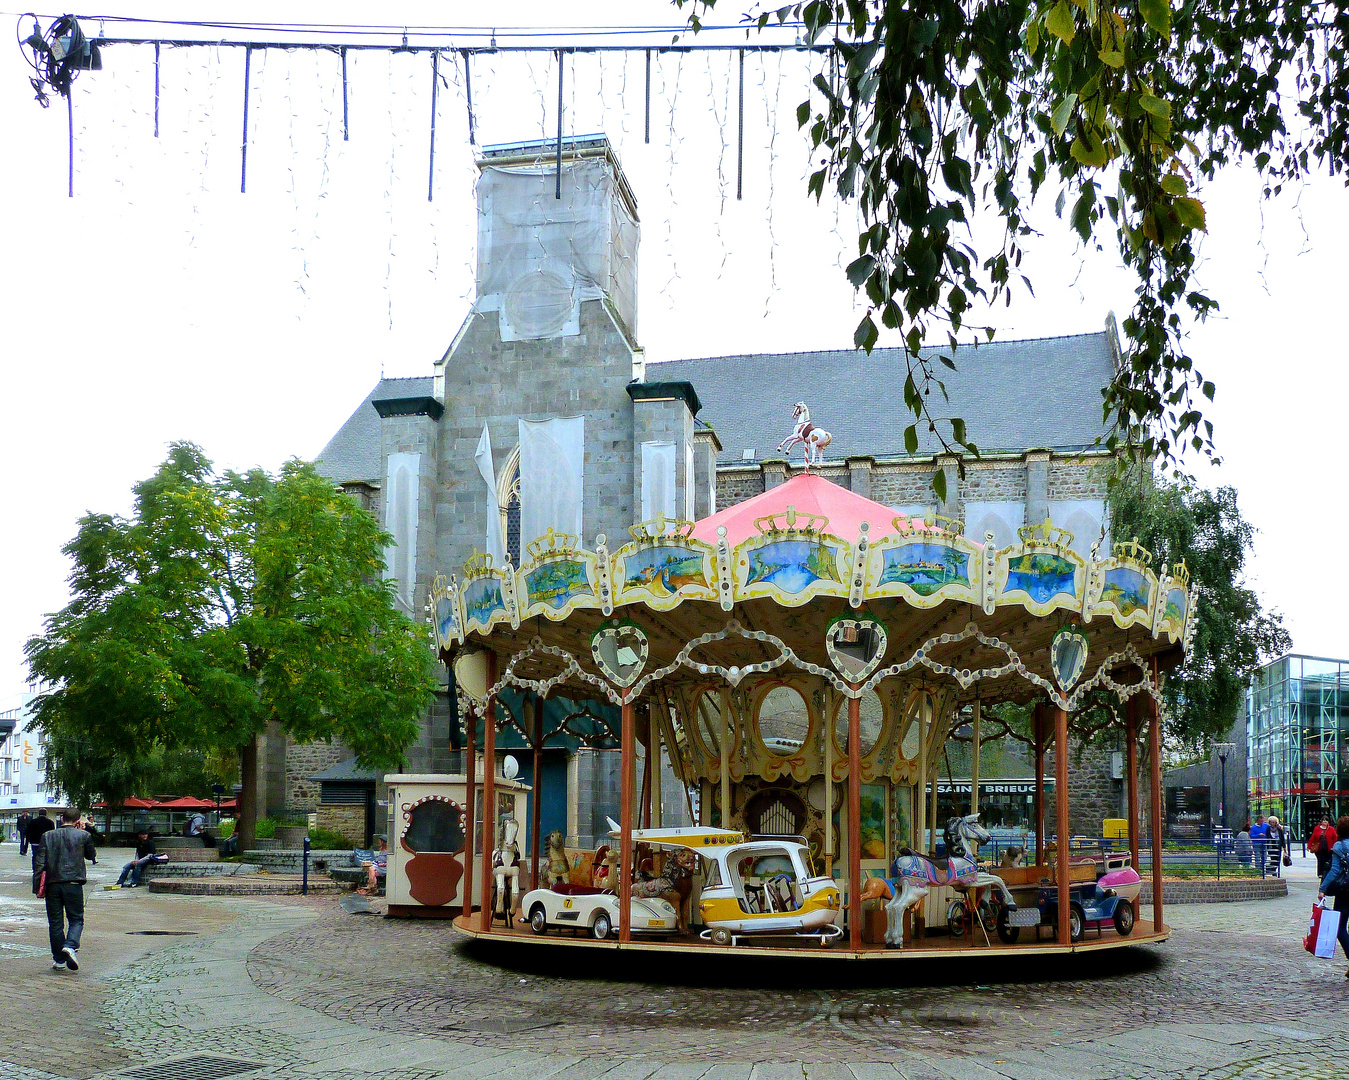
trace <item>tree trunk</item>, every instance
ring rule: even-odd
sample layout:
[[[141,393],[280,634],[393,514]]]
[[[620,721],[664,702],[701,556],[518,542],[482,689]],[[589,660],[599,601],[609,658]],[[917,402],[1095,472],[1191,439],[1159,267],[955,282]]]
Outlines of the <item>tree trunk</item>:
[[[258,819],[258,782],[259,736],[255,735],[240,749],[241,789],[238,802],[236,831],[238,839],[236,850],[239,855],[255,847],[255,832]]]

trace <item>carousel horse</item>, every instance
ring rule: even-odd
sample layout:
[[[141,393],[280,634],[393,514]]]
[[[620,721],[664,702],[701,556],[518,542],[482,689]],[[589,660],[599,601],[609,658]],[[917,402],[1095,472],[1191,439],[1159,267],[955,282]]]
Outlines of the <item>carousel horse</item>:
[[[543,858],[540,879],[540,887],[551,888],[555,885],[567,883],[570,878],[570,869],[565,849],[565,838],[562,830],[552,830],[545,839],[545,854]]]
[[[809,409],[805,402],[799,400],[793,407],[793,416],[795,420],[795,427],[792,433],[776,447],[779,452],[788,451],[798,443],[802,444],[807,470],[811,464],[819,465],[823,463],[823,451],[832,441],[832,435],[811,422]]]
[[[493,917],[500,913],[509,926],[515,901],[518,897],[521,854],[517,840],[520,826],[516,818],[508,817],[503,820],[502,831],[503,835],[501,845],[492,852],[492,863],[494,879]]]
[[[687,902],[691,896],[693,875],[697,868],[698,856],[694,851],[687,849],[678,849],[667,858],[660,874],[647,880],[635,881],[632,886],[632,897],[642,899],[663,898],[676,909],[678,933],[686,933],[688,928]]]
[[[861,896],[863,900],[880,898],[886,900],[887,926],[885,938],[888,945],[899,947],[903,944],[903,914],[926,895],[930,886],[949,886],[963,892],[988,886],[998,888],[1008,909],[1015,910],[1017,905],[1002,878],[980,872],[977,863],[977,845],[990,841],[991,836],[979,823],[977,814],[949,819],[944,831],[948,858],[938,859],[915,853],[904,847],[894,861],[890,878],[871,878],[865,884]]]

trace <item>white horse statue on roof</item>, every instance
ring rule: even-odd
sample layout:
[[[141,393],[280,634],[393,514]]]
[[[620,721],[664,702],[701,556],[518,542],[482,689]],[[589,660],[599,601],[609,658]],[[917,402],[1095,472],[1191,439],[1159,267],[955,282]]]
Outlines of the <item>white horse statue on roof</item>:
[[[798,401],[793,407],[793,416],[796,422],[793,432],[776,447],[779,452],[788,451],[798,443],[802,444],[807,471],[812,464],[819,466],[823,463],[823,451],[832,441],[832,435],[828,432],[812,423],[808,406],[804,401]]]

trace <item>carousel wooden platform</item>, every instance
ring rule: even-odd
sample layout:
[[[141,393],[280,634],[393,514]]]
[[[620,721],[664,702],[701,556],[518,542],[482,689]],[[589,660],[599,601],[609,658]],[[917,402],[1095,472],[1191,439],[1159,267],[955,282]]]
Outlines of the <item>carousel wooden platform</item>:
[[[969,959],[1067,955],[1164,942],[1171,934],[1171,928],[1164,925],[1158,933],[1141,923],[1128,937],[1119,936],[1113,929],[1089,930],[1082,941],[1064,947],[1046,936],[1038,942],[1027,938],[1009,946],[990,934],[991,942],[986,944],[981,934],[954,945],[947,935],[936,935],[913,941],[901,949],[878,944],[864,944],[854,951],[841,941],[827,948],[813,942],[796,944],[786,937],[765,937],[754,940],[742,939],[736,946],[717,946],[693,936],[640,940],[620,944],[617,940],[599,942],[590,937],[554,930],[540,936],[523,924],[509,929],[497,923],[490,931],[482,930],[477,912],[471,919],[460,915],[451,922],[457,932],[477,941],[499,943],[503,945],[653,952],[675,952],[692,955],[798,958],[805,960],[839,960],[888,961],[950,959]]]

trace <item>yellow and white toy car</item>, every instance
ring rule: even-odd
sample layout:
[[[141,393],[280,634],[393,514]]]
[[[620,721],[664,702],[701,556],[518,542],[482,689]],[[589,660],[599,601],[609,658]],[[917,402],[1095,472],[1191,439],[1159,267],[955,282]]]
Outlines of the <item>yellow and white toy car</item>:
[[[765,934],[816,938],[826,947],[843,933],[837,923],[841,907],[840,890],[832,878],[814,875],[806,842],[800,837],[762,837],[749,839],[737,831],[694,826],[680,829],[633,830],[633,842],[694,850],[704,861],[705,880],[698,906],[705,928],[700,936],[719,945],[734,945],[740,936]]]

